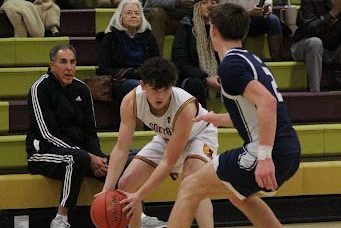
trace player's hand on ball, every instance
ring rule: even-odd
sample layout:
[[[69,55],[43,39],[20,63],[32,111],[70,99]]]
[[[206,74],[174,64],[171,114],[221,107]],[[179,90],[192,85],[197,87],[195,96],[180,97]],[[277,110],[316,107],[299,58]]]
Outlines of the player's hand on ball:
[[[124,195],[125,195],[126,198],[121,201],[120,202],[123,208],[122,210],[126,215],[130,219],[134,212],[138,207],[140,207],[142,200],[136,192],[134,193],[129,193],[121,190],[117,190]]]

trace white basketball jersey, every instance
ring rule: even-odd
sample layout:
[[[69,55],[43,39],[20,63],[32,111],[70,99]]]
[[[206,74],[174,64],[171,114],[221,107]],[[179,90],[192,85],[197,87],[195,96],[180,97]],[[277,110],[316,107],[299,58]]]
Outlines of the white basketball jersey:
[[[175,124],[180,113],[189,103],[194,102],[197,104],[198,110],[197,115],[202,115],[207,113],[208,111],[202,107],[200,103],[197,102],[196,98],[187,92],[180,88],[176,87],[172,87],[171,100],[167,111],[161,116],[156,116],[151,113],[149,105],[145,94],[140,85],[135,89],[136,97],[136,104],[135,102],[137,118],[139,119],[147,126],[167,141],[169,140],[173,133]],[[191,139],[201,132],[208,124],[207,122],[202,121],[198,122],[194,122],[190,136],[189,140]]]

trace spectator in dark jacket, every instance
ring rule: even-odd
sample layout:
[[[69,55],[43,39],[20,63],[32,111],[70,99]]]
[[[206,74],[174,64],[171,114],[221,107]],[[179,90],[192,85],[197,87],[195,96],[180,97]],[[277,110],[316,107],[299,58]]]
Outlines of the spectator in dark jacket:
[[[155,39],[151,33],[151,28],[144,16],[142,6],[139,0],[123,0],[119,5],[112,18],[105,32],[101,47],[99,67],[97,71],[97,75],[112,75],[116,81],[116,85],[114,89],[114,98],[118,105],[118,108],[124,96],[138,85],[139,85],[140,75],[138,69],[145,60],[151,57],[160,56],[159,49]]]
[[[313,92],[320,92],[320,85],[322,77],[322,63],[329,64],[337,64],[341,65],[341,0],[301,0],[301,4],[300,11],[297,18],[297,30],[295,31],[294,38],[295,43],[291,47],[292,58],[297,61],[306,61],[309,90]]]
[[[51,228],[66,228],[71,226],[68,223],[68,210],[75,207],[82,182],[85,176],[89,176],[104,180],[107,172],[107,156],[101,152],[99,141],[96,133],[96,129],[94,111],[90,92],[87,86],[82,82],[75,78],[76,58],[76,54],[74,48],[68,45],[58,45],[50,51],[50,58],[49,71],[38,79],[31,87],[28,97],[28,106],[30,123],[26,141],[26,146],[28,161],[28,168],[31,173],[42,175],[63,180],[63,186],[61,190],[60,203],[56,217],[51,222]]]
[[[181,26],[177,32],[173,42],[172,55],[172,59],[179,71],[179,77],[178,86],[190,93],[198,99],[202,106],[206,108],[206,99],[207,91],[214,96],[215,96],[217,90],[219,90],[220,86],[218,79],[217,70],[218,64],[217,59],[209,38],[209,28],[207,16],[208,16],[208,7],[217,3],[217,0],[203,0],[196,3],[193,10],[193,19],[191,20],[186,16],[181,22]]]

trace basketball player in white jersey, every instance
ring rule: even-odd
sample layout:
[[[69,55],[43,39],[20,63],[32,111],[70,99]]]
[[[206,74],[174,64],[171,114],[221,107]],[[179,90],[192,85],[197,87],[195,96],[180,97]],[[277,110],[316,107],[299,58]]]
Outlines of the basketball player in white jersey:
[[[242,40],[247,34],[250,20],[246,11],[238,5],[228,3],[212,7],[210,14],[210,34],[212,43],[221,60],[218,71],[224,104],[229,113],[216,114],[211,113],[195,118],[199,121],[204,120],[217,126],[235,127],[244,142],[239,148],[235,148],[216,157],[205,166],[182,182],[177,199],[169,219],[168,228],[189,227],[192,222],[195,211],[201,199],[217,195],[225,195],[230,202],[245,214],[256,227],[271,228],[283,227],[269,207],[258,197],[259,193],[272,192],[293,176],[299,167],[300,159],[300,144],[296,133],[292,126],[291,120],[282,96],[271,72],[257,56],[242,48]]]
[[[177,79],[177,73],[173,64],[161,58],[157,57],[148,60],[141,66],[141,84],[123,98],[121,109],[121,120],[118,139],[112,151],[103,192],[114,187],[118,181],[118,190],[123,190],[127,197],[122,203],[127,203],[123,210],[132,217],[129,227],[140,227],[141,201],[164,180],[169,176],[175,179],[180,172],[183,178],[189,176],[213,158],[216,154],[218,145],[217,138],[217,128],[204,121],[195,122],[191,121],[198,115],[203,115],[208,112],[198,103],[197,99],[182,89],[173,86]],[[142,148],[124,172],[121,178],[119,177],[124,167],[133,139],[137,118],[156,133],[151,142]],[[210,228],[214,227],[212,204],[208,198],[202,200],[196,214],[197,224],[201,227]]]

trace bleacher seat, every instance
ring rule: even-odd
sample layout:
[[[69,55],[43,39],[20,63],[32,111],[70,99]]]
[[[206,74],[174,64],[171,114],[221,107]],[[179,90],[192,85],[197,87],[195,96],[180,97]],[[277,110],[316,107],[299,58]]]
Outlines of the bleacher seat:
[[[37,175],[24,174],[27,165],[25,149],[25,135],[18,135],[16,136],[0,136],[0,144],[1,148],[0,157],[0,172],[4,172],[0,177],[0,186],[7,186],[7,188],[0,188],[0,209],[33,208],[50,207],[57,206],[57,198],[52,197],[58,195],[61,183],[57,181]],[[341,174],[341,161],[325,161],[303,161],[297,174],[278,191],[278,196],[283,196],[325,194],[341,194],[340,182],[336,180]],[[297,132],[301,142],[303,159],[307,158],[337,156],[341,156],[341,124],[326,124],[322,125],[306,125],[294,126]],[[173,182],[169,179],[164,183],[155,191],[148,196],[145,202],[163,202],[174,201],[176,194],[176,189],[179,183]],[[220,152],[240,145],[241,141],[235,129],[220,129],[219,134]],[[101,183],[90,179],[85,181],[79,201],[81,205],[89,205],[92,194],[100,190]],[[118,133],[99,133],[100,142],[103,149],[109,152],[117,139]],[[146,144],[155,133],[142,131],[143,132],[135,132],[134,147],[139,148]],[[8,188],[13,189],[17,189],[20,184],[20,191],[12,192],[8,192]],[[31,191],[38,193],[32,196]],[[320,185],[321,181],[325,185]]]

